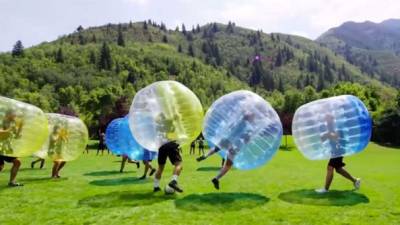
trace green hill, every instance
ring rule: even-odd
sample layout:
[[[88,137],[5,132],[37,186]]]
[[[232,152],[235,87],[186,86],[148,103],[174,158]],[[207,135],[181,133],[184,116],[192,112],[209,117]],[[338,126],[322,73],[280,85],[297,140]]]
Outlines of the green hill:
[[[99,128],[103,128],[113,118],[127,114],[127,108],[136,91],[157,80],[173,79],[182,82],[195,92],[206,109],[219,96],[238,89],[252,89],[268,100],[278,112],[293,113],[298,106],[318,98],[341,94],[352,94],[360,97],[372,113],[378,113],[389,106],[393,106],[395,94],[393,89],[368,76],[329,49],[302,37],[274,33],[270,34],[238,27],[233,22],[226,25],[213,23],[191,29],[167,30],[165,25],[148,21],[142,22],[87,28],[80,27],[71,34],[63,36],[52,42],[44,43],[24,50],[20,44],[16,45],[11,53],[0,54],[0,95],[32,103],[49,112],[76,113],[87,123],[93,137]]]
[[[338,27],[329,30],[318,38],[317,41],[328,47],[337,53],[344,56],[349,62],[361,68],[363,72],[395,87],[400,87],[400,19],[390,19],[380,23],[366,22],[361,23],[347,22]]]

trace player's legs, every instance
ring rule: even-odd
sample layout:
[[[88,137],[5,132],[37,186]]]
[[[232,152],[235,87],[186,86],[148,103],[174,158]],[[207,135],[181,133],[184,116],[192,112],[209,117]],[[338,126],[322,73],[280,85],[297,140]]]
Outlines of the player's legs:
[[[212,182],[214,186],[218,191],[219,188],[219,179],[220,179],[232,168],[233,162],[232,160],[228,158],[223,166],[217,176],[212,179]]]
[[[18,173],[19,169],[21,165],[20,159],[19,161],[17,158],[12,161],[13,165],[10,172],[10,178],[9,183],[12,184],[16,184],[16,177]]]
[[[334,176],[334,167],[328,165],[327,168],[327,172],[325,182],[325,190],[329,190],[331,184]]]
[[[122,158],[120,169],[121,174],[122,173],[124,169],[126,161],[128,160],[128,157],[123,155]]]

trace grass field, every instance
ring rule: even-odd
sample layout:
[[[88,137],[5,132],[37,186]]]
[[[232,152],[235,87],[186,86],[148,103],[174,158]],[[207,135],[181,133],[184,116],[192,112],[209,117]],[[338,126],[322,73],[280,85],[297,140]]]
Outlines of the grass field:
[[[312,190],[322,186],[325,174],[326,161],[311,161],[304,159],[296,149],[280,150],[270,163],[256,170],[246,171],[233,170],[221,180],[222,189],[216,192],[209,181],[217,172],[220,161],[219,157],[215,156],[201,163],[197,163],[194,156],[188,155],[188,150],[184,150],[184,169],[179,181],[185,193],[166,196],[162,193],[152,194],[152,178],[140,182],[136,178],[142,175],[142,167],[137,171],[135,164],[127,164],[125,173],[119,174],[120,159],[111,155],[97,156],[93,151],[77,160],[67,164],[61,174],[64,178],[57,180],[49,180],[51,163],[46,161],[45,169],[28,169],[31,158],[23,159],[23,166],[17,178],[26,185],[20,188],[7,188],[10,165],[6,165],[6,171],[0,173],[0,224],[120,224],[231,224],[350,224],[393,225],[400,224],[400,149],[388,148],[371,143],[365,151],[359,154],[345,159],[347,169],[356,176],[362,178],[362,189],[353,193],[351,183],[336,174],[331,193],[324,195],[316,195]],[[169,164],[162,183],[163,187],[171,177],[171,168]]]

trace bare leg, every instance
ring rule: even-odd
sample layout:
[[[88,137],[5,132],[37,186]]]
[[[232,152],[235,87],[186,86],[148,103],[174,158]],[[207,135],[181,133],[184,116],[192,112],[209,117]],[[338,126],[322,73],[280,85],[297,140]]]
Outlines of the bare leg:
[[[31,168],[34,168],[34,166],[36,163],[41,161],[43,159],[39,158],[38,159],[31,162]]]
[[[54,161],[53,164],[52,172],[52,176],[50,177],[54,178],[57,178],[57,173],[60,162],[58,161]]]
[[[57,173],[56,174],[57,178],[61,178],[60,177],[59,173],[61,169],[65,166],[66,162],[64,161],[60,162],[60,163],[57,169]]]
[[[162,175],[165,165],[160,165],[159,163],[158,168],[156,172],[155,177],[157,180],[160,180],[162,176]]]
[[[4,168],[4,163],[2,164],[0,164],[0,173]]]
[[[224,165],[221,169],[219,173],[215,178],[215,179],[219,179],[218,180],[222,178],[231,168],[233,164],[233,162],[229,159],[227,159],[225,164]]]
[[[337,173],[341,174],[341,175],[354,183],[356,182],[356,179],[352,176],[343,168],[337,168],[336,171]]]
[[[13,165],[10,172],[10,180],[9,182],[13,184],[17,183],[16,182],[16,177],[21,164],[21,163],[18,159],[14,159],[13,161]]]
[[[128,160],[128,157],[126,156],[122,156],[121,166],[120,169],[121,174],[122,173],[124,169],[126,161]]]
[[[334,173],[334,169],[333,167],[328,165],[327,170],[325,185],[325,190],[329,190],[331,184],[333,179]]]
[[[183,167],[181,163],[182,162],[176,162],[175,165],[173,172],[173,175],[179,176],[183,168]]]

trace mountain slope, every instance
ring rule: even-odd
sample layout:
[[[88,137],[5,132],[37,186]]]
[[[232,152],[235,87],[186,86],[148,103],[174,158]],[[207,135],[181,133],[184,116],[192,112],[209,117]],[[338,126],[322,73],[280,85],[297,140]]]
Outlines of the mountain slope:
[[[366,22],[361,23],[347,22],[338,27],[330,29],[319,37],[316,41],[323,44],[337,53],[342,55],[350,62],[360,67],[362,71],[369,74],[369,75],[396,87],[400,87],[400,19],[390,19],[380,23]]]
[[[240,80],[247,83],[251,86],[271,91],[275,89],[282,91],[292,88],[302,89],[309,85],[321,90],[342,81],[368,83],[375,82],[367,74],[363,73],[356,67],[350,64],[343,58],[337,56],[328,49],[310,40],[300,37],[282,34],[266,34],[260,31],[255,31],[239,27],[232,23],[227,25],[212,23],[189,30],[167,30],[163,24],[159,24],[149,21],[144,22],[115,25],[110,24],[105,26],[86,29],[64,37],[56,42],[63,43],[84,44],[96,42],[118,42],[118,37],[122,36],[126,44],[137,43],[161,42],[172,46],[179,52],[201,59],[204,63],[212,65],[217,68],[223,68]]]

